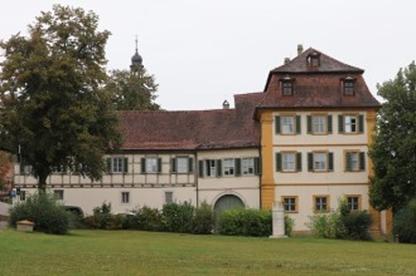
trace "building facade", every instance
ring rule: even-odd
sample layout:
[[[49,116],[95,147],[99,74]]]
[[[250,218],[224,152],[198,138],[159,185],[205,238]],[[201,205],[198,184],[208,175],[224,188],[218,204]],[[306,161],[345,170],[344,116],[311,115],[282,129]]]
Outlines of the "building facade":
[[[312,48],[305,50],[299,48],[297,56],[293,60],[285,59],[285,64],[270,71],[264,91],[234,95],[235,108],[230,109],[226,102],[222,110],[188,111],[119,112],[123,144],[119,153],[106,156],[107,172],[98,183],[66,171],[57,172],[48,179],[48,185],[66,205],[81,208],[84,213],[90,214],[93,208],[105,202],[111,202],[114,212],[123,213],[143,205],[159,208],[168,202],[179,202],[188,201],[197,206],[204,201],[212,205],[216,211],[236,207],[262,208],[269,209],[275,204],[282,204],[287,214],[295,220],[295,231],[308,231],[309,217],[319,212],[328,212],[337,208],[340,200],[344,197],[352,210],[368,210],[373,217],[373,232],[388,232],[391,217],[388,212],[377,212],[370,207],[368,198],[369,178],[373,172],[368,153],[375,127],[376,113],[380,105],[367,88],[363,75],[363,70],[338,61]],[[30,168],[21,168],[16,164],[15,184],[26,193],[32,193],[36,187],[36,179],[30,176]]]

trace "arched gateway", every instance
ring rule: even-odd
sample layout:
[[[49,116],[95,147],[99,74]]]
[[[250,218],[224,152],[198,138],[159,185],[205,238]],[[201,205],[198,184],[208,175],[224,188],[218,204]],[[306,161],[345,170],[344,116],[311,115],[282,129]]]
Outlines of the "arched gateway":
[[[214,210],[216,214],[221,213],[226,210],[231,209],[240,208],[244,208],[245,206],[243,202],[238,196],[232,195],[223,195],[225,196],[221,196],[216,202],[214,206]]]

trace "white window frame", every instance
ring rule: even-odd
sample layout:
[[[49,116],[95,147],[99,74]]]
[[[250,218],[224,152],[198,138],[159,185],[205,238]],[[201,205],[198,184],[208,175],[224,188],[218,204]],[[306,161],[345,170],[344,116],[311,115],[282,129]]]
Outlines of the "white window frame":
[[[217,169],[217,164],[216,160],[209,160],[209,167],[206,169],[210,171],[210,177],[216,177],[217,172],[216,167]]]
[[[130,199],[130,192],[128,191],[122,191],[121,194],[121,204],[130,204],[131,200]],[[124,195],[127,195],[127,201],[125,201],[125,199]]]
[[[327,133],[327,116],[323,115],[312,115],[311,118],[311,123],[312,133],[315,134],[323,134]]]
[[[324,152],[313,152],[313,171],[317,172],[326,171],[327,171],[328,167],[328,153]],[[323,160],[316,160],[318,159],[317,156],[323,157]]]
[[[297,207],[298,202],[298,198],[295,196],[283,196],[282,198],[282,202],[284,210],[284,212],[289,213],[296,213],[298,210],[298,205]],[[286,205],[286,201],[287,199],[287,203]],[[288,207],[287,209],[285,208]],[[293,203],[292,201],[293,199]]]
[[[176,157],[176,172],[180,174],[184,174],[189,173],[189,158],[187,157]]]
[[[282,164],[282,171],[285,172],[295,172],[297,168],[296,167],[296,153],[294,152],[281,152]]]
[[[344,132],[347,133],[357,133],[359,128],[358,124],[359,124],[358,116],[354,115],[345,115],[344,118]],[[353,129],[354,127],[354,131]]]
[[[117,157],[111,157],[111,172],[114,173],[123,173],[124,171],[124,158],[119,156],[115,156]]]
[[[317,212],[325,212],[329,211],[329,197],[327,196],[323,196],[319,195],[314,197],[314,210]],[[322,198],[323,199],[325,199],[325,205],[326,209],[322,208],[324,206]],[[319,204],[319,209],[318,207]]]
[[[347,202],[349,210],[355,211],[356,210],[360,210],[360,196],[358,195],[348,195],[347,198]],[[352,208],[355,204],[357,208]],[[356,199],[357,200],[352,200],[352,199]],[[351,198],[351,202],[350,204],[350,200]]]
[[[254,158],[242,158],[241,161],[241,171],[242,175],[248,176],[256,174],[255,173],[255,163]]]
[[[280,133],[284,135],[287,135],[296,134],[296,116],[290,115],[281,115],[280,118],[280,129],[281,127]]]
[[[156,157],[146,157],[145,160],[145,173],[150,174],[154,174],[158,173],[158,158]]]
[[[235,159],[227,158],[228,159],[224,159],[222,163],[223,171],[223,175],[226,176],[234,176],[235,174]]]
[[[352,152],[353,151],[345,153],[348,154],[350,158],[346,159],[348,160],[346,161],[350,163],[346,165],[349,167],[351,171],[359,171],[360,169],[360,152]]]

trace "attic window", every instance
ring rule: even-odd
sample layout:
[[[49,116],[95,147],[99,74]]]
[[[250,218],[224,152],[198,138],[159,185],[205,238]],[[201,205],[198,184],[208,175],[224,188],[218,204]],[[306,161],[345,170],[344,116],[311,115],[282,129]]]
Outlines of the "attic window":
[[[320,65],[320,57],[319,53],[313,52],[315,53],[309,54],[307,58],[307,62],[308,66],[313,67],[319,67]]]
[[[343,82],[343,92],[345,96],[354,96],[355,92],[355,83],[354,79],[350,78],[345,78]]]
[[[293,80],[291,79],[286,79],[282,80],[282,95],[285,96],[292,96],[293,94]]]

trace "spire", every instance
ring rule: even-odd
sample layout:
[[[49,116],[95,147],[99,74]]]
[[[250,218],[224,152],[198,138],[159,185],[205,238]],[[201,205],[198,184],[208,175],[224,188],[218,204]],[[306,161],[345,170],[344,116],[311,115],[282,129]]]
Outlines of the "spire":
[[[142,64],[143,60],[141,56],[139,55],[138,50],[138,39],[136,34],[135,41],[135,54],[132,56],[131,61],[131,65],[130,67],[131,71],[136,71],[143,66]]]

